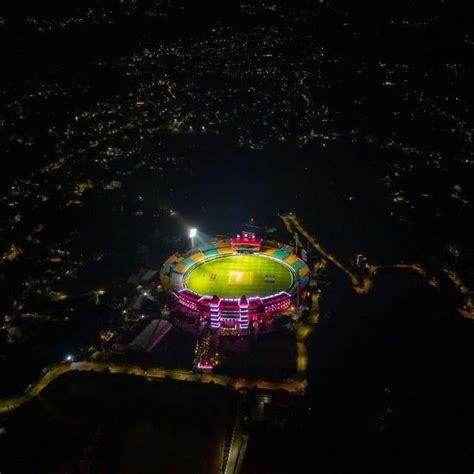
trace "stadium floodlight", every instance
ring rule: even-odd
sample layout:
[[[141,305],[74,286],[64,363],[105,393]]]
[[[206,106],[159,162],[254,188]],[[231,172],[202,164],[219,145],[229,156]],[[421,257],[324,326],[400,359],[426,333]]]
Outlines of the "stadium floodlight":
[[[194,238],[196,237],[197,233],[197,229],[195,228],[191,228],[189,232],[189,236],[191,240],[191,249],[195,248],[194,247]]]

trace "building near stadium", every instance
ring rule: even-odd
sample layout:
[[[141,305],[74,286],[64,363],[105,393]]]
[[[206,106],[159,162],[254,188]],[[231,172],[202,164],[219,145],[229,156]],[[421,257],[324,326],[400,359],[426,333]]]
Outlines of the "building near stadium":
[[[297,256],[291,246],[257,239],[254,234],[244,232],[234,238],[217,240],[193,249],[184,254],[174,254],[163,265],[160,275],[162,284],[179,304],[182,311],[209,322],[212,329],[230,329],[244,332],[248,329],[270,321],[289,307],[292,301],[308,284],[310,277],[310,270],[304,261]]]

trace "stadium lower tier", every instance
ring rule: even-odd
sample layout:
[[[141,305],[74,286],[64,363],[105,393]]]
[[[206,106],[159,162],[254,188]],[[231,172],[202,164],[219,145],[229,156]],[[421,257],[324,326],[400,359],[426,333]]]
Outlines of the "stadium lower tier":
[[[248,329],[250,324],[256,323],[260,323],[285,310],[291,303],[291,295],[286,292],[282,292],[266,297],[254,297],[248,298],[244,296],[237,299],[223,298],[198,295],[186,289],[174,292],[175,297],[180,304],[190,312],[194,314],[199,315],[202,319],[210,321],[211,328],[215,329],[224,328],[245,330]]]

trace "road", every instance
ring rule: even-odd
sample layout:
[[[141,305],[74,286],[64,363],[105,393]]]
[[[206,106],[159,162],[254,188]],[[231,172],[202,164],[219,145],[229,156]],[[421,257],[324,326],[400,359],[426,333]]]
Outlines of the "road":
[[[297,374],[301,377],[305,377],[308,362],[307,343],[307,339],[314,330],[319,320],[319,300],[320,294],[317,290],[317,279],[321,270],[325,269],[326,263],[323,259],[314,264],[309,284],[311,291],[311,307],[309,317],[298,329],[296,334],[297,356]]]
[[[103,362],[82,361],[69,364],[60,364],[53,367],[36,383],[28,387],[22,395],[0,399],[0,414],[9,412],[14,410],[29,400],[37,396],[45,388],[64,373],[78,371],[101,372],[107,371],[113,373],[145,377],[156,379],[168,379],[204,383],[213,383],[224,386],[231,387],[235,389],[256,387],[265,390],[285,390],[291,393],[303,393],[306,387],[305,380],[292,379],[276,381],[248,378],[235,378],[228,376],[209,373],[197,373],[187,370],[156,368],[145,370],[137,366],[111,364]]]
[[[406,269],[414,271],[426,278],[429,285],[435,288],[439,289],[440,285],[437,278],[428,276],[424,268],[419,263],[402,263],[391,265],[367,265],[367,275],[363,277],[358,277],[341,263],[336,257],[325,251],[315,238],[304,228],[295,215],[279,215],[291,235],[300,233],[322,257],[325,261],[329,261],[349,276],[354,290],[359,294],[366,294],[372,288],[374,277],[379,269]],[[455,285],[455,286],[460,287],[463,294],[468,294],[469,290],[457,279],[455,274],[448,272],[448,276]]]
[[[301,224],[295,215],[289,214],[291,215],[282,215],[280,216],[284,223],[287,229],[290,230],[292,225],[299,234],[303,235],[306,239],[312,246],[325,260],[329,261],[349,276],[354,287],[355,288],[359,288],[363,287],[363,282],[359,281],[358,277],[354,274],[341,263],[336,257],[325,251],[321,245],[317,241]]]

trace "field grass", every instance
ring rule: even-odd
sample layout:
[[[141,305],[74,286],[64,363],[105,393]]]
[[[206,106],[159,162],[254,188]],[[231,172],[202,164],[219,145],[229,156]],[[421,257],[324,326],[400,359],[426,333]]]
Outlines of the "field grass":
[[[185,286],[195,293],[203,295],[216,295],[220,297],[261,296],[267,296],[291,288],[293,277],[290,270],[283,264],[273,259],[253,254],[251,255],[232,255],[220,257],[205,262],[191,269],[185,278]]]

